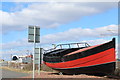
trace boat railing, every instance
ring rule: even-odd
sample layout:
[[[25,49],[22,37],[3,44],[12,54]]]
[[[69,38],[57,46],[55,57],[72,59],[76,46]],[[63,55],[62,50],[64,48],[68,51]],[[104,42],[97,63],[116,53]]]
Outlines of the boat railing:
[[[54,45],[54,48],[48,49],[49,50],[45,50],[44,49],[45,53],[50,52],[56,50],[59,46],[59,49],[68,49],[73,48],[72,45],[77,45],[76,49],[77,48],[81,48],[80,44],[81,45],[85,45],[81,47],[89,47],[91,46],[87,43],[70,43],[68,44],[61,44],[55,45],[57,44],[51,44]],[[66,47],[63,46],[68,46],[68,48]]]

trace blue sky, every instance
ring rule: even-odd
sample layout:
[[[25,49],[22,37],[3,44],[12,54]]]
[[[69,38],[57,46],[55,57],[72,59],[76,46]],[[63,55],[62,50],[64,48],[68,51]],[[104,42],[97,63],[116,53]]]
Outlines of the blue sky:
[[[113,33],[117,33],[118,17],[118,10],[117,3],[103,3],[97,2],[85,3],[79,2],[81,3],[48,3],[50,2],[44,3],[26,3],[22,2],[18,3],[10,2],[4,3],[3,1],[2,5],[2,9],[1,11],[3,15],[3,27],[2,25],[3,31],[2,29],[3,33],[2,36],[3,50],[2,54],[4,54],[3,56],[5,59],[4,55],[9,54],[16,54],[20,55],[21,53],[19,53],[20,50],[24,52],[22,54],[26,54],[25,48],[26,49],[31,50],[32,46],[31,45],[33,44],[28,44],[27,41],[27,36],[28,38],[27,32],[28,34],[27,29],[28,25],[39,25],[41,28],[41,42],[42,46],[43,46],[54,43],[63,43],[76,42],[87,41],[92,45],[94,45],[102,43],[108,41],[112,39],[112,37],[116,37],[109,31],[106,31],[110,29],[113,30]],[[101,36],[101,34],[106,34],[103,36]]]

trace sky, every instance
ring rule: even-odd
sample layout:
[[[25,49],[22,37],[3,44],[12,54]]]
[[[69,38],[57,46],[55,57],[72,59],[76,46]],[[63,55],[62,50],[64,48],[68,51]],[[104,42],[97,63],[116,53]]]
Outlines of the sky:
[[[118,40],[118,3],[116,2],[2,2],[0,11],[2,19],[0,22],[2,25],[1,33],[0,36],[2,39],[1,43],[2,49],[0,53],[2,54],[2,58],[6,60],[10,60],[11,53],[13,55],[24,55],[32,53],[33,49],[33,45],[32,43],[28,43],[28,26],[31,25],[35,25],[40,26],[40,37],[41,43],[36,45],[39,47],[40,46],[46,49],[47,49],[53,46],[51,44],[67,43],[78,42],[86,42],[91,45],[95,45],[103,43],[110,41],[114,37],[116,38],[117,42],[117,46],[119,45]],[[119,53],[117,56],[120,57]]]

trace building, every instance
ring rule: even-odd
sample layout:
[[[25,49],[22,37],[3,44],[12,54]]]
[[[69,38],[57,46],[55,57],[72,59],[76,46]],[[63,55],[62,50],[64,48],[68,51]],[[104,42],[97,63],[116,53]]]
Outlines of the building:
[[[21,56],[13,55],[12,58],[12,62],[23,63],[25,64],[32,63],[33,55],[32,54],[30,55]]]

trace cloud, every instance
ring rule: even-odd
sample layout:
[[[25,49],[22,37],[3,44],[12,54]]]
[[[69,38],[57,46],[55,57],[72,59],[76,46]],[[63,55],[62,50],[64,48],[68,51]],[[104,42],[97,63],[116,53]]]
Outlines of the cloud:
[[[119,0],[68,0],[70,1],[62,0],[50,0],[52,1],[48,0],[28,0],[30,1],[26,0],[5,0],[2,2],[119,2]]]
[[[23,50],[10,49],[9,50],[5,50],[0,52],[0,54],[4,55],[9,54],[11,54],[16,55],[14,54],[19,55],[31,54],[32,53],[32,49],[31,51],[30,49],[28,54],[28,50],[23,49]]]
[[[84,39],[88,38],[86,39],[93,38],[99,38],[111,36],[117,36],[118,32],[117,29],[118,31],[118,26],[116,25],[109,25],[107,26],[101,27],[92,29],[88,28],[82,29],[84,28],[78,28],[70,29],[64,32],[54,33],[56,34],[50,34],[46,35],[41,38],[41,43],[45,44],[48,43],[52,43],[66,41],[79,41],[83,39]],[[111,31],[113,30],[113,32],[109,32],[108,30],[112,30]]]
[[[110,36],[114,36],[118,34],[118,30],[117,32],[118,26],[116,25],[107,25],[109,26],[105,26],[97,28],[92,29],[88,28],[76,28],[70,29],[64,32],[60,32],[55,34],[49,34],[41,37],[41,46],[45,49],[49,49],[51,48],[49,44],[57,43],[74,42],[86,42],[90,45],[92,46],[93,45],[101,44],[107,42],[111,40],[106,40],[105,37]],[[27,50],[30,50],[30,53],[32,53],[33,44],[28,43],[27,39],[21,39],[23,40],[12,41],[14,42],[5,43],[1,44],[2,48],[2,52],[1,50],[0,54],[5,54],[3,55],[4,57],[6,53],[6,55],[9,54],[14,54],[12,53],[19,55],[23,54],[23,55],[27,53]],[[106,30],[113,30],[114,32],[112,33]],[[120,54],[118,54],[119,51],[118,50],[118,48],[117,50],[118,52],[117,52],[117,56],[119,56],[120,58]],[[109,34],[107,35],[101,36],[100,34]],[[39,46],[39,45],[40,44],[36,45]],[[117,47],[119,46],[117,45],[116,45]],[[12,52],[11,50],[12,48]],[[113,34],[114,33],[116,34]],[[99,39],[96,39],[97,38]]]
[[[38,25],[42,28],[52,28],[60,26],[61,24],[65,24],[69,23],[73,21],[77,21],[78,20],[82,18],[80,17],[87,16],[88,16],[103,12],[112,8],[117,7],[117,4],[115,3],[96,3],[98,2],[90,3],[56,3],[58,2],[45,3],[39,2],[41,3],[34,3],[27,6],[29,7],[25,8],[21,9],[22,10],[15,12],[17,11],[13,12],[5,12],[1,10],[0,12],[2,17],[2,23],[0,20],[0,22],[2,25],[2,29],[3,33],[9,33],[11,31],[18,31],[25,30],[28,26],[29,25]]]
[[[86,42],[90,44],[88,45],[92,45],[90,46],[95,45],[96,45],[108,42],[109,41],[111,40],[100,39],[97,39],[93,40],[86,40],[81,42]]]
[[[91,43],[91,42],[94,42],[94,44],[92,43],[92,45],[98,44],[105,42],[105,40],[101,39],[95,42],[94,41],[94,39],[99,38],[103,38],[109,36],[117,36],[118,32],[118,30],[117,32],[118,26],[116,25],[107,25],[109,26],[105,26],[101,27],[92,29],[88,28],[76,28],[70,29],[66,31],[53,34],[49,34],[44,36],[41,36],[41,43],[42,45],[55,43],[66,42],[66,41],[70,42],[74,41],[75,42],[80,42],[82,40],[88,39],[87,40],[93,39],[93,41],[87,41]],[[27,39],[21,39],[23,40],[12,41],[14,42],[5,43],[1,44],[3,49],[9,49],[21,47],[29,47],[33,46],[32,44],[28,43]],[[106,30],[113,30],[114,32],[112,33]],[[100,34],[105,34],[104,36]]]
[[[23,48],[26,47],[31,47],[33,45],[29,43],[28,44],[27,39],[23,39],[21,40],[14,41],[12,42],[4,43],[0,44],[1,45],[3,50],[6,49],[11,49],[23,47]]]

